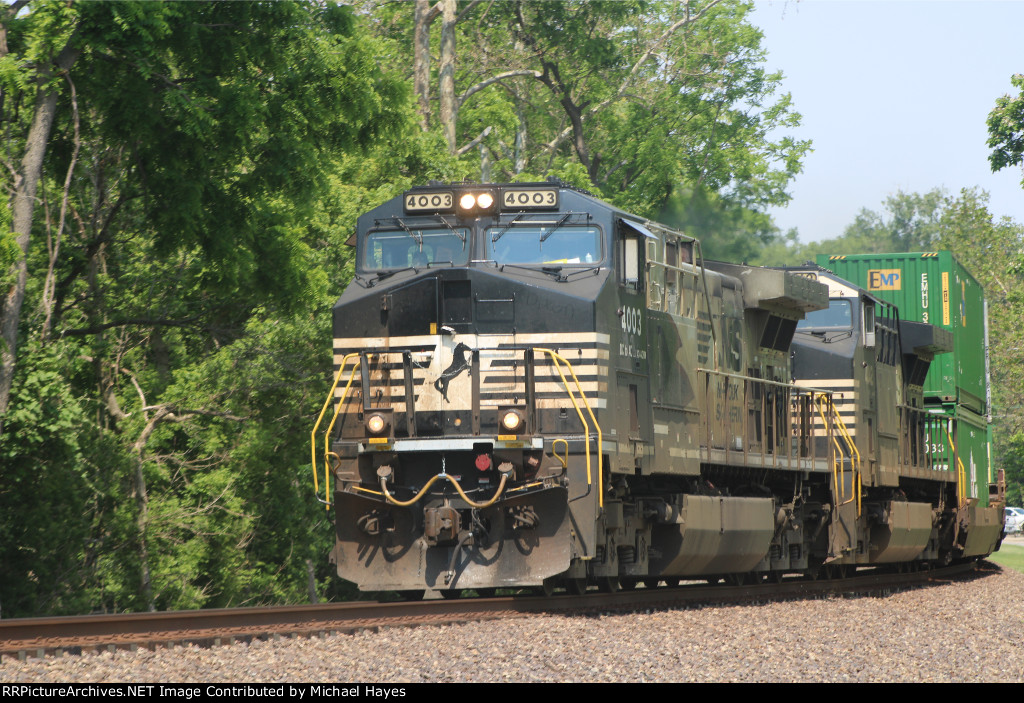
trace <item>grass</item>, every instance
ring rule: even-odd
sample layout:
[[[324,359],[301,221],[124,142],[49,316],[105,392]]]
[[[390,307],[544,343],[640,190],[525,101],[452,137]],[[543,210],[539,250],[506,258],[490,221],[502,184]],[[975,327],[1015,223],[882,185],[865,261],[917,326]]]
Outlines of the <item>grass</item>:
[[[1004,543],[999,550],[988,557],[989,560],[1005,567],[1013,569],[1024,574],[1024,546],[1016,545],[1012,545]]]

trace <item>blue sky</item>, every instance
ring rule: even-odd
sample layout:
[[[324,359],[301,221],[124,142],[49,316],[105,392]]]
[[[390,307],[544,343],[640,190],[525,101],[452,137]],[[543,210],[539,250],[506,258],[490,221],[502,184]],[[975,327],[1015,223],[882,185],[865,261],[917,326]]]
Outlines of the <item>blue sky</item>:
[[[923,192],[942,186],[953,193],[974,185],[991,193],[990,212],[1024,223],[1024,192],[1021,168],[1009,168],[992,175],[988,163],[986,119],[998,96],[1011,92],[1011,75],[1024,72],[1024,1],[960,0],[757,0],[752,22],[764,31],[763,45],[768,51],[766,68],[784,72],[783,92],[792,92],[794,107],[803,115],[802,125],[793,135],[813,141],[814,152],[805,159],[803,172],[791,184],[792,201],[787,207],[771,210],[782,231],[796,226],[803,242],[839,236],[861,208],[880,211],[885,197],[898,191]]]

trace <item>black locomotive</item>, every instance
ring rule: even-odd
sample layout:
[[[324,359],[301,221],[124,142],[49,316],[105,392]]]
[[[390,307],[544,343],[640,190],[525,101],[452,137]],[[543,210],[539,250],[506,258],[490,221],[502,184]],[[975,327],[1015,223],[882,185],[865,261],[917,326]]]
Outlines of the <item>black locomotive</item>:
[[[336,380],[313,434],[314,474],[335,511],[337,540],[332,556],[340,575],[366,590],[458,592],[527,586],[583,591],[590,583],[608,589],[694,578],[740,582],[890,563],[911,565],[986,555],[997,547],[1002,525],[999,501],[983,508],[963,494],[957,467],[937,468],[924,446],[936,433],[919,398],[931,357],[950,348],[950,334],[929,325],[900,321],[896,309],[814,267],[791,271],[705,261],[697,239],[631,215],[559,181],[497,185],[433,185],[413,189],[358,218],[355,279],[333,308]]]

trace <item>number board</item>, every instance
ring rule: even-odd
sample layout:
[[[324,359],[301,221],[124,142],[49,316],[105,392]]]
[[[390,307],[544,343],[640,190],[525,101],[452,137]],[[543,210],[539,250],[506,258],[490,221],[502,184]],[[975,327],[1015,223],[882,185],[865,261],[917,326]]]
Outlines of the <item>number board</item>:
[[[539,189],[504,189],[501,196],[502,210],[550,209],[558,208],[558,188],[541,188]]]
[[[450,211],[454,211],[454,194],[450,191],[445,191],[425,192],[422,191],[418,192],[409,192],[404,195],[404,205],[406,212],[427,212]]]

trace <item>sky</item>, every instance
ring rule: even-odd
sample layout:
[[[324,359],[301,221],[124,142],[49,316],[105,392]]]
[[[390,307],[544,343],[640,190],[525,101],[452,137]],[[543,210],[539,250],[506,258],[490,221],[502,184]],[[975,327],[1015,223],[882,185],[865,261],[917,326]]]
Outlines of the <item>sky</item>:
[[[812,141],[814,151],[805,158],[803,172],[791,182],[789,206],[770,210],[782,231],[797,227],[802,242],[838,237],[862,208],[881,212],[885,198],[897,192],[926,192],[940,186],[955,195],[961,188],[975,186],[990,193],[989,210],[995,216],[1007,216],[1024,225],[1024,175],[1019,167],[1009,167],[993,175],[988,162],[986,119],[997,97],[1012,92],[1011,75],[1024,72],[1024,0],[756,0],[751,22],[763,30],[767,69],[785,73],[781,91],[792,93],[794,107],[803,117],[801,127],[789,133]]]

